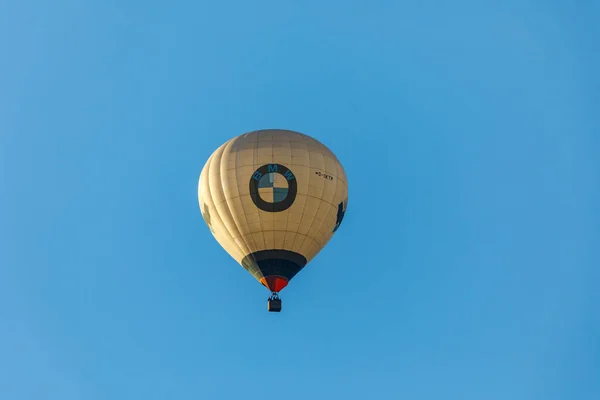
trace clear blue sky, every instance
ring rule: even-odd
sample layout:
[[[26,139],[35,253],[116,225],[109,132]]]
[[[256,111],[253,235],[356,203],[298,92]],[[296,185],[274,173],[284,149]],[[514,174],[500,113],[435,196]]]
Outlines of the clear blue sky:
[[[10,0],[0,3],[0,396],[1,400],[328,399],[592,400],[600,398],[600,257],[600,77],[600,3],[592,1],[374,1],[40,1]],[[349,209],[341,229],[325,249],[283,290],[284,309],[280,315],[266,312],[267,291],[220,249],[202,220],[197,203],[197,178],[209,154],[229,137],[260,128],[284,128],[308,133],[328,145],[345,165],[350,185]]]

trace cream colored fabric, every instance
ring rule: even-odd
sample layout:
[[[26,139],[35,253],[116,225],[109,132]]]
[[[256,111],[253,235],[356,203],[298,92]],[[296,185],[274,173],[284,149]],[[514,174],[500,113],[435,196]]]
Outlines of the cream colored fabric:
[[[334,154],[320,142],[304,134],[286,130],[261,130],[238,136],[223,144],[212,154],[201,172],[198,187],[198,198],[201,211],[215,238],[238,263],[247,255],[260,250],[281,249],[293,251],[302,254],[309,262],[331,239],[336,224],[339,205],[342,201],[345,212],[348,199],[348,185],[344,169]],[[280,164],[289,168],[293,173],[297,182],[297,193],[294,203],[286,210],[279,212],[268,212],[260,210],[254,203],[250,194],[249,183],[255,171],[266,164]],[[280,186],[285,179],[280,174],[266,177]]]

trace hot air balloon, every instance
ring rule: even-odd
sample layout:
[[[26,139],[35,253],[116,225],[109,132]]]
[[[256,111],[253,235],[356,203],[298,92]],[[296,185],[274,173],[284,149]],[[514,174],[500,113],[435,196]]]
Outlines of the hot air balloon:
[[[268,311],[281,312],[282,301],[278,294],[326,245],[340,226],[346,212],[348,200],[348,184],[345,172],[337,157],[324,145],[312,137],[295,131],[276,129],[267,129],[249,132],[233,138],[222,145],[211,155],[201,171],[198,187],[198,199],[201,213],[212,234],[218,242],[238,263],[271,292],[268,302]]]

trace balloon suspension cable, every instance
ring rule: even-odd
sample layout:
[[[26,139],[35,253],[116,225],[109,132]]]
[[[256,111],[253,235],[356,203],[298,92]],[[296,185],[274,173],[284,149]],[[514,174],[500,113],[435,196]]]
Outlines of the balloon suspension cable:
[[[278,292],[272,292],[271,296],[268,298],[271,300],[278,300],[279,298]]]

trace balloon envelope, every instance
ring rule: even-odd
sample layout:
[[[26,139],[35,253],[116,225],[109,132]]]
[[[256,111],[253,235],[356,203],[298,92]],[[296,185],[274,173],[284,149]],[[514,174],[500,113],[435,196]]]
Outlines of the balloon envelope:
[[[203,217],[214,237],[228,253],[260,282],[273,292],[281,291],[299,271],[318,254],[338,229],[346,211],[348,199],[348,185],[345,171],[336,156],[323,144],[307,135],[289,130],[268,129],[250,132],[231,139],[218,148],[210,157],[201,171],[198,188],[198,200]]]

